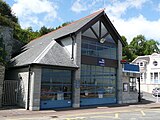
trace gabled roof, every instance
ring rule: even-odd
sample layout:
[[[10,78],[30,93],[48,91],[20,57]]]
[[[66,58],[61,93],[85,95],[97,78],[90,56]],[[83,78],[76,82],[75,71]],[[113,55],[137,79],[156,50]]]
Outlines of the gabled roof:
[[[136,61],[141,60],[141,61],[145,61],[149,62],[150,60],[150,59],[149,55],[144,55],[146,56],[139,56],[132,61],[132,63],[136,63]]]
[[[17,56],[12,59],[11,61],[14,66],[19,66],[28,65],[33,63],[57,65],[60,66],[64,66],[77,67],[70,58],[70,57],[62,46],[58,45],[55,40],[57,40],[68,35],[75,34],[82,30],[84,28],[90,23],[94,20],[98,20],[101,16],[104,16],[107,20],[109,24],[116,36],[118,36],[120,39],[118,39],[122,42],[119,34],[109,20],[104,11],[105,10],[101,10],[99,11],[94,13],[88,16],[74,22],[68,25],[58,29],[54,31],[42,36],[38,38],[33,40],[29,43],[23,47],[23,52]],[[53,52],[53,50],[57,51],[57,53],[55,52]],[[58,48],[53,48],[53,47],[57,47]],[[61,64],[58,62],[61,61]],[[46,52],[47,50],[48,52],[48,53]],[[62,50],[63,52],[60,51]],[[67,59],[64,59],[65,58]],[[68,64],[65,64],[66,63]]]
[[[41,54],[38,55],[37,58],[31,56],[33,56],[33,54],[29,54],[28,57],[32,58],[30,59],[26,59],[26,56],[24,55],[19,55],[22,57],[16,57],[12,59],[12,61],[14,64],[14,66],[21,66],[29,64],[38,64],[58,66],[71,67],[75,68],[79,67],[74,63],[75,62],[71,60],[68,54],[65,49],[66,48],[64,48],[57,43],[57,42],[53,40],[41,53]],[[32,59],[33,58],[35,59]]]

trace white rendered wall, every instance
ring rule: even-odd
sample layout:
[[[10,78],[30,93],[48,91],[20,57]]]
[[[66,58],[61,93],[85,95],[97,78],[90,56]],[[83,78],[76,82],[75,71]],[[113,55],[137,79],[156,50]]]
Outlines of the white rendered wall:
[[[68,53],[71,58],[72,52],[72,38],[70,37],[68,37],[61,40],[61,41],[64,46],[64,47]]]

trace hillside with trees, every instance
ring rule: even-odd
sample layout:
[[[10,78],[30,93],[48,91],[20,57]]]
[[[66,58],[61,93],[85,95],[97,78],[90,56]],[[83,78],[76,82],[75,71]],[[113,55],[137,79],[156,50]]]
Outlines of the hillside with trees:
[[[0,1],[0,26],[7,27],[8,27],[12,29],[13,29],[13,38],[20,41],[23,45],[27,44],[27,43],[36,38],[48,33],[57,29],[64,26],[69,24],[70,23],[72,22],[66,22],[59,26],[55,28],[48,28],[44,26],[43,26],[39,29],[41,30],[33,31],[32,27],[29,27],[25,29],[22,29],[18,21],[18,19],[12,11],[11,8],[5,1],[1,0]],[[5,57],[7,53],[5,50],[3,42],[3,38],[1,34],[2,32],[0,29],[0,62],[5,62]]]

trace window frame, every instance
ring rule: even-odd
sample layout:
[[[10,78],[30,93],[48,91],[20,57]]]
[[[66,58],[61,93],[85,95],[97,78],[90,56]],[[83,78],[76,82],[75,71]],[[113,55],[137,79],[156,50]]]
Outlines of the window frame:
[[[129,79],[129,88],[130,92],[136,92],[137,91],[136,86],[136,84],[137,78],[131,77]]]

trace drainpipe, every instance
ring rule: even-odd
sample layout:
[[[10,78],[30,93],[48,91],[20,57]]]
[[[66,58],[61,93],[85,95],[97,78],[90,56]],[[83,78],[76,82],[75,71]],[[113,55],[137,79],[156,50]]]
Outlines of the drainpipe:
[[[30,98],[30,84],[31,72],[31,65],[29,65],[28,70],[29,74],[28,72],[28,87],[27,100],[27,110],[29,110],[29,106]]]
[[[71,59],[74,60],[74,49],[75,39],[75,35],[74,33],[74,37],[71,33],[70,36],[72,39],[72,50]]]

